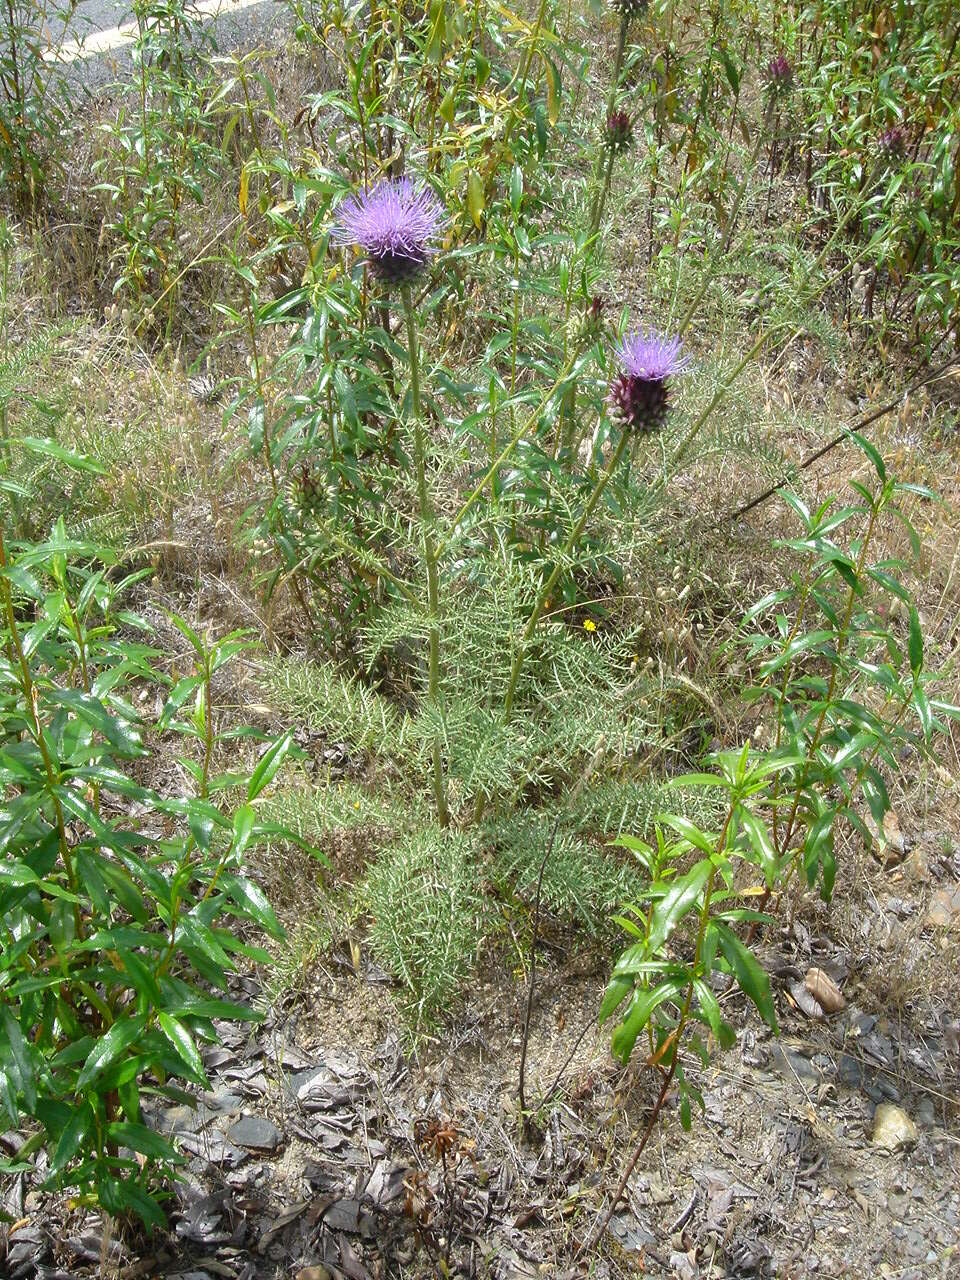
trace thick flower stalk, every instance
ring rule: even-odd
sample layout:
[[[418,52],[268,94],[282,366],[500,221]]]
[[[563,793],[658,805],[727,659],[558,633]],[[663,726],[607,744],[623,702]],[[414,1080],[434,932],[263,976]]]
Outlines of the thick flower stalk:
[[[600,156],[606,155],[603,183],[596,195],[591,213],[590,232],[591,237],[597,233],[609,192],[615,158],[629,149],[633,141],[633,125],[630,116],[623,110],[610,108],[605,119],[600,138],[601,147]]]
[[[411,286],[433,256],[436,235],[444,219],[443,207],[428,188],[416,189],[409,179],[385,180],[368,193],[352,197],[340,208],[340,219],[332,237],[337,244],[356,244],[365,250],[374,275],[387,287],[400,287],[405,316],[409,354],[416,479],[423,538],[424,561],[427,579],[429,631],[428,699],[431,706],[440,712],[440,625],[438,553],[434,532],[434,515],[426,483],[426,448],[421,410],[419,344]],[[449,822],[440,738],[438,733],[433,744],[433,779],[438,818],[443,826]]]
[[[417,188],[408,178],[383,180],[369,192],[350,197],[340,208],[338,223],[330,237],[338,245],[355,244],[364,250],[374,276],[387,286],[402,286],[411,282],[425,267],[433,255],[436,235],[444,220],[443,208],[431,189],[424,187]]]
[[[688,367],[689,359],[681,355],[681,343],[679,337],[669,338],[655,333],[645,334],[639,331],[625,338],[615,353],[622,370],[611,386],[608,398],[612,417],[620,428],[620,437],[579,518],[560,551],[555,565],[539,594],[518,645],[511,672],[504,703],[504,721],[509,719],[518,682],[529,644],[547,602],[550,598],[567,557],[580,538],[609,481],[615,473],[627,444],[639,435],[649,435],[663,425],[669,408],[668,380]]]
[[[608,397],[611,418],[626,432],[640,436],[653,434],[662,427],[670,406],[670,379],[687,367],[688,359],[681,355],[681,340],[677,337],[667,337],[654,332],[646,333],[638,330],[624,338],[615,352],[621,371],[611,384]]]
[[[615,0],[614,9],[621,14],[617,46],[606,106],[606,122],[615,112],[615,107],[620,81],[629,27],[632,20],[646,10],[648,0]],[[609,187],[612,169],[613,150],[608,150],[605,137],[598,148],[593,176],[593,185],[596,192],[591,205],[590,236],[596,234]],[[602,173],[603,177],[602,191],[600,187]],[[605,170],[604,163],[605,156],[607,161]]]

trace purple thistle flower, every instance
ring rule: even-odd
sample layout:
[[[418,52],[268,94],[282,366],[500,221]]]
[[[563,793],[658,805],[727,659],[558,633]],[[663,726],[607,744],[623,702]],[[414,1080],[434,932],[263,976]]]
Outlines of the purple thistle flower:
[[[372,271],[385,285],[404,285],[422,270],[434,252],[431,242],[444,219],[442,204],[428,187],[416,188],[408,178],[383,180],[369,192],[350,197],[340,208],[339,219],[331,238],[338,245],[357,244],[366,251]]]
[[[907,138],[906,131],[901,125],[894,125],[881,132],[878,138],[878,147],[881,154],[890,160],[895,161],[903,159],[905,155]]]
[[[791,90],[793,83],[793,68],[788,59],[781,53],[774,57],[767,66],[766,75],[767,89],[776,96],[784,96]]]
[[[669,378],[682,372],[688,366],[689,358],[681,356],[681,341],[679,337],[670,338],[653,331],[648,333],[638,330],[624,338],[614,352],[622,369],[611,385],[608,399],[611,415],[623,428],[642,435],[651,434],[660,429],[669,409]]]

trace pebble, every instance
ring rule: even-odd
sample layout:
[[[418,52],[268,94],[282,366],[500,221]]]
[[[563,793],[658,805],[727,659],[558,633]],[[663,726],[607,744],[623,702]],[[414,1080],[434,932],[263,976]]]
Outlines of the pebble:
[[[279,1128],[270,1121],[258,1116],[245,1116],[232,1125],[228,1131],[229,1139],[239,1146],[249,1149],[261,1151],[275,1151],[281,1144],[283,1136]]]
[[[892,1153],[916,1142],[918,1134],[916,1125],[900,1107],[890,1103],[881,1103],[876,1109],[874,1120],[873,1144],[881,1149]]]

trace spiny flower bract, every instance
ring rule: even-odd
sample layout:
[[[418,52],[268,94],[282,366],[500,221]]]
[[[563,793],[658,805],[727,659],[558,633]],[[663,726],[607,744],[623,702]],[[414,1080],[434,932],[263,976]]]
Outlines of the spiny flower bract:
[[[571,317],[568,328],[568,336],[571,346],[578,350],[595,341],[604,333],[604,315],[607,305],[605,298],[598,294],[593,296],[585,306]]]
[[[444,218],[442,205],[430,189],[425,187],[416,188],[408,178],[383,180],[370,191],[350,198],[341,206],[332,238],[336,244],[356,244],[366,251],[373,273],[387,285],[401,285],[409,282],[422,270],[434,251],[433,240]]]
[[[614,352],[622,370],[610,386],[609,399],[611,415],[624,429],[640,434],[651,434],[662,426],[669,409],[669,378],[687,368],[688,359],[681,355],[681,341],[679,337],[668,337],[653,331],[647,333],[638,330],[624,338]]]
[[[291,486],[293,500],[303,517],[317,517],[322,511],[327,498],[326,483],[320,468],[313,461],[303,461],[293,476]]]

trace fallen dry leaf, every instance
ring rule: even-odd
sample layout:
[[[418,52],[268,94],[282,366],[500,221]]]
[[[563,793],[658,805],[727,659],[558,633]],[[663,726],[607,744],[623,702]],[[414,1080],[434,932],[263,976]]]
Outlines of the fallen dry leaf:
[[[814,996],[801,981],[797,981],[790,984],[790,995],[797,1006],[806,1016],[815,1019],[822,1019],[824,1015],[824,1010]]]
[[[811,967],[806,973],[804,981],[804,987],[814,998],[826,1014],[834,1013],[844,1009],[846,1001],[840,989],[830,976],[823,969],[816,967]]]

